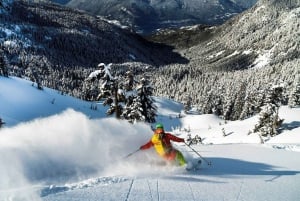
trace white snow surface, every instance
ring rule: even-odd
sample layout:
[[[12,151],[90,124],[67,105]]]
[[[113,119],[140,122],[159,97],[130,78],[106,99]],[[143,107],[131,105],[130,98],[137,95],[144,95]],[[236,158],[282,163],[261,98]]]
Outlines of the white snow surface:
[[[263,54],[260,54],[253,63],[254,67],[252,68],[261,68],[269,64],[271,59],[271,55],[272,55],[271,51],[263,51]]]
[[[185,200],[202,201],[300,201],[300,108],[281,107],[279,115],[284,119],[284,127],[281,134],[261,144],[258,135],[254,133],[248,134],[257,121],[257,115],[243,121],[231,121],[227,122],[213,115],[206,115],[184,114],[182,105],[171,100],[155,97],[158,108],[158,115],[157,120],[165,125],[166,130],[186,139],[188,133],[201,136],[203,144],[191,145],[203,158],[200,170],[194,171],[186,171],[184,167],[177,167],[161,164],[161,160],[152,149],[145,151],[139,151],[126,158],[128,154],[137,150],[140,146],[148,141],[152,134],[150,125],[144,123],[132,124],[104,116],[106,108],[97,103],[92,103],[65,96],[54,90],[46,88],[39,90],[28,81],[13,77],[8,78],[0,77],[0,116],[6,124],[0,130],[0,201],[98,201],[103,200],[154,201],[180,201]],[[193,161],[198,160],[199,156],[183,143],[173,143],[187,159]],[[90,110],[91,104],[98,104],[98,110]],[[211,162],[211,166],[206,162]]]

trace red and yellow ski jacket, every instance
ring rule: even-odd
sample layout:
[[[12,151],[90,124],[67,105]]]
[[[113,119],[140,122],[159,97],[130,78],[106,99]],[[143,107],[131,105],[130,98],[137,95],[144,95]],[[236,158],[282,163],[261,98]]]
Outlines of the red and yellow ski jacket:
[[[163,133],[165,132],[161,129],[156,129],[155,132],[149,142],[148,142],[139,148],[143,150],[151,148],[153,146],[158,154],[163,157],[166,158],[168,158],[171,153],[175,150],[172,146],[171,141],[180,142],[184,142],[184,139],[182,138],[177,137],[169,133]]]

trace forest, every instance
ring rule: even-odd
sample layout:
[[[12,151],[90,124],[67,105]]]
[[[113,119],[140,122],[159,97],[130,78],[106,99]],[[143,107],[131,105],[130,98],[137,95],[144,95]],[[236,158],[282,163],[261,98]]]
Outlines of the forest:
[[[278,5],[269,1],[260,1],[266,7],[255,6],[242,14],[217,27],[202,26],[194,31],[179,30],[178,35],[173,29],[171,35],[164,31],[162,36],[156,35],[150,41],[128,30],[123,30],[99,18],[75,10],[46,3],[38,4],[25,1],[17,1],[10,6],[1,2],[2,9],[0,34],[1,38],[0,49],[0,74],[4,76],[17,76],[32,80],[41,91],[44,86],[59,90],[63,94],[67,94],[82,99],[92,101],[99,101],[99,94],[103,89],[103,83],[87,79],[92,72],[100,70],[98,64],[110,65],[111,72],[119,83],[113,87],[124,90],[128,71],[133,76],[132,89],[136,90],[146,82],[151,89],[147,96],[161,96],[173,99],[185,105],[185,112],[195,109],[202,114],[215,114],[226,120],[242,120],[262,112],[270,103],[275,108],[273,113],[277,113],[279,105],[287,105],[295,107],[300,105],[300,75],[299,43],[295,39],[299,33],[299,12],[291,3]],[[167,45],[162,42],[172,35],[180,38],[178,46],[174,40],[169,40]],[[141,120],[154,121],[153,116],[148,118],[146,114]],[[123,101],[123,108],[133,99],[128,102]],[[281,122],[280,118],[276,116],[276,122]],[[270,97],[275,97],[274,101],[270,101]]]

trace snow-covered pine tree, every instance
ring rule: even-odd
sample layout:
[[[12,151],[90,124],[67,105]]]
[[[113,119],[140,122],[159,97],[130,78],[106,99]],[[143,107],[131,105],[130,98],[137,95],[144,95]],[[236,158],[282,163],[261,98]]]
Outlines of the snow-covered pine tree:
[[[300,77],[298,74],[295,79],[292,87],[293,87],[289,96],[289,100],[288,103],[289,107],[293,107],[300,106]]]
[[[213,92],[211,89],[209,92],[208,90],[207,96],[204,96],[202,105],[201,106],[201,112],[205,114],[209,114],[213,113],[213,102],[214,98],[213,96]]]
[[[134,123],[138,121],[145,121],[145,117],[142,113],[142,104],[140,100],[139,101],[139,97],[135,96],[135,97],[131,95],[127,99],[126,105],[124,107],[123,112],[121,116],[123,118],[127,120],[131,123]]]
[[[238,91],[237,91],[235,100],[234,104],[233,113],[231,117],[231,119],[237,120],[238,119],[239,119],[242,113],[245,103],[245,98],[246,94],[247,86],[246,82],[243,82],[239,83]]]
[[[87,82],[83,82],[80,94],[80,98],[84,99],[82,100],[87,100],[91,101],[96,100],[96,98],[98,94],[98,90],[95,85],[91,85]]]
[[[123,95],[121,94],[123,90],[119,90],[119,80],[115,77],[113,77],[110,71],[111,71],[111,63],[107,65],[103,63],[101,63],[97,65],[99,69],[91,73],[90,74],[86,80],[88,81],[92,81],[99,80],[99,93],[97,97],[98,100],[103,99],[105,99],[104,100],[103,104],[109,106],[109,110],[108,108],[107,113],[109,115],[115,114],[118,119],[120,118],[122,110],[122,105],[120,104],[121,100],[122,97],[123,99]]]
[[[145,121],[145,119],[143,115],[142,117],[141,110],[141,105],[140,101],[137,101],[137,93],[133,86],[138,83],[134,78],[134,74],[130,70],[125,73],[125,76],[126,74],[124,82],[122,84],[123,87],[125,92],[123,93],[125,97],[125,106],[124,106],[122,111],[121,118],[128,120],[131,123],[133,123],[137,121]]]
[[[254,132],[259,132],[261,136],[267,137],[271,137],[277,135],[278,133],[278,129],[281,125],[284,119],[280,119],[278,114],[279,108],[281,104],[283,89],[285,89],[281,86],[276,85],[268,89],[266,96],[265,104],[259,114],[259,120],[258,124],[255,125]]]
[[[4,54],[2,50],[0,50],[0,75],[7,77],[8,77],[9,73],[8,72],[7,64],[6,63]]]
[[[43,85],[42,87],[40,76],[39,78],[38,68],[34,66],[30,66],[32,67],[28,67],[25,71],[25,74],[31,81],[36,83],[37,85],[37,89],[42,90],[43,90]]]
[[[212,101],[212,110],[213,114],[217,115],[218,116],[222,115],[223,113],[223,100],[224,102],[222,95],[223,94],[219,94],[215,95],[211,101]]]
[[[245,98],[244,106],[239,117],[239,120],[243,120],[252,116],[255,112],[252,99],[251,94],[246,94],[244,100]]]
[[[126,91],[132,91],[135,83],[136,81],[134,80],[134,76],[132,72],[133,71],[128,71],[124,74],[126,75],[124,83],[124,87]]]
[[[231,119],[231,116],[233,112],[234,105],[234,101],[236,98],[236,94],[230,91],[230,89],[227,89],[225,95],[226,93],[223,106],[223,118],[224,120],[228,120]],[[229,96],[229,94],[232,94],[232,96]]]
[[[136,102],[140,102],[141,108],[141,114],[144,118],[146,122],[152,123],[155,122],[156,113],[157,109],[155,105],[154,104],[154,100],[152,96],[153,94],[153,87],[151,86],[149,81],[145,75],[141,80],[139,85],[136,90],[137,90],[137,96],[134,98]]]
[[[187,113],[192,109],[192,104],[191,106],[192,102],[192,99],[190,95],[187,95],[184,100],[183,102],[184,108],[184,112]]]

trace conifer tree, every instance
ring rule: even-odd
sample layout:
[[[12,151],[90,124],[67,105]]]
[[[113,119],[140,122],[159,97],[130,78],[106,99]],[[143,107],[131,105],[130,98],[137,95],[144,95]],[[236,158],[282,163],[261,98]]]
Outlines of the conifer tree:
[[[139,82],[135,80],[132,73],[131,72],[127,72],[124,86],[125,90],[125,94],[126,98],[125,103],[126,103],[123,109],[123,113],[122,113],[121,117],[128,120],[129,122],[133,123],[137,121],[155,122],[156,110],[152,96],[153,94],[153,89],[149,81],[146,77],[142,77],[140,81]]]
[[[132,71],[128,71],[124,74],[126,75],[124,83],[124,87],[126,91],[132,91],[135,83],[137,82],[134,80],[134,77]]]
[[[4,54],[2,50],[0,50],[0,75],[7,77],[8,77],[9,73],[8,74],[7,63],[6,65]]]
[[[236,96],[234,104],[234,111],[231,119],[236,120],[238,120],[241,115],[245,104],[245,100],[246,92],[247,87],[245,82],[242,82],[240,85],[238,90]]]
[[[253,98],[252,94],[247,94],[246,93],[245,98],[244,106],[240,114],[239,119],[242,120],[243,120],[250,117],[254,114],[256,113],[255,108],[253,104]]]
[[[223,114],[223,101],[221,95],[215,95],[211,101],[212,103],[212,110],[213,114],[217,115],[219,116]]]
[[[30,67],[28,67],[25,72],[26,76],[28,76],[29,77],[31,81],[35,82],[37,85],[37,89],[42,90],[43,90],[43,85],[42,87],[40,76],[38,72],[38,67],[32,66]]]
[[[262,108],[261,112],[259,114],[259,121],[257,125],[255,125],[254,132],[259,132],[261,136],[267,137],[271,137],[277,135],[278,133],[278,129],[281,125],[284,119],[280,119],[278,113],[282,98],[283,88],[282,86],[275,86],[270,89],[267,92],[265,103],[265,104]]]
[[[289,97],[288,105],[291,107],[295,107],[300,105],[300,76],[298,75],[297,75],[294,81],[294,83],[292,87],[293,87],[291,93]]]
[[[234,105],[234,101],[236,98],[236,94],[233,94],[233,92],[228,92],[227,90],[223,106],[223,117],[225,120],[229,120],[233,112]],[[232,97],[227,94],[231,93],[233,97]]]
[[[142,113],[142,105],[140,99],[139,101],[139,97],[135,96],[135,97],[131,95],[131,96],[128,97],[126,105],[124,107],[123,112],[121,116],[123,118],[127,120],[131,123],[134,123],[138,121],[145,121],[145,117]]]
[[[104,100],[103,104],[109,106],[109,110],[108,108],[107,113],[109,115],[115,114],[118,119],[120,118],[122,110],[122,105],[120,104],[122,95],[122,90],[119,90],[119,80],[115,77],[113,77],[110,71],[111,71],[111,63],[107,65],[101,62],[98,66],[99,69],[93,72],[88,76],[87,81],[92,81],[99,80],[99,93],[97,97],[98,100],[103,99],[105,99]]]
[[[153,88],[150,84],[149,80],[145,77],[143,77],[140,82],[140,84],[137,88],[137,96],[135,97],[135,101],[140,103],[141,109],[141,114],[144,118],[146,122],[152,123],[155,122],[156,112],[157,109],[155,105],[154,104],[154,99],[152,98],[153,92]]]
[[[187,113],[192,109],[192,99],[190,95],[189,95],[187,96],[186,96],[183,103],[184,107],[184,112]]]

